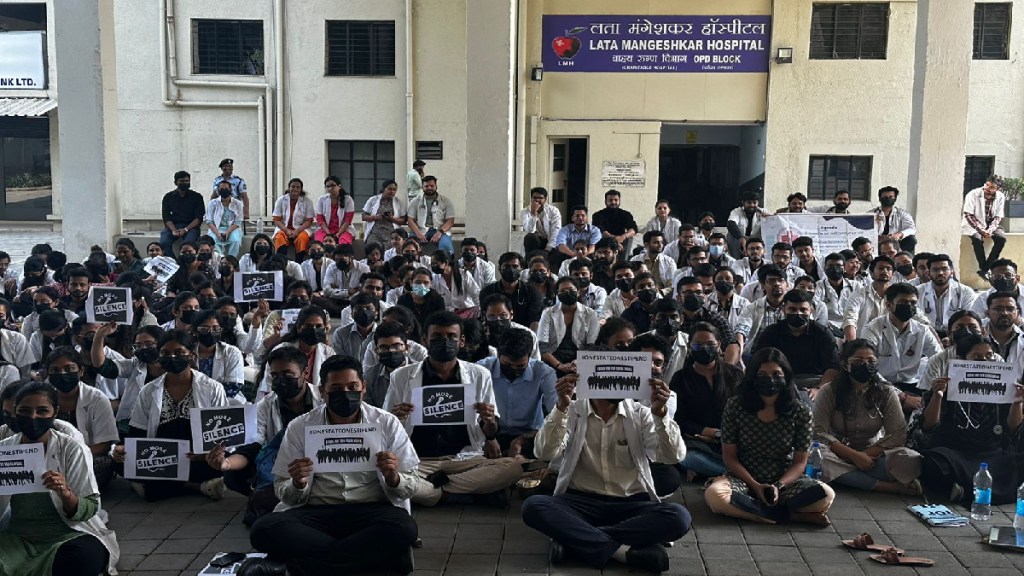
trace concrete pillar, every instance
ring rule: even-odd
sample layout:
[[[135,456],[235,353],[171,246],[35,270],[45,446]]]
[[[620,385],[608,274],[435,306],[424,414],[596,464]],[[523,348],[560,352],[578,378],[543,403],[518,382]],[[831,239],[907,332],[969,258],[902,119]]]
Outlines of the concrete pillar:
[[[918,0],[917,34],[908,176],[912,203],[908,202],[917,223],[920,250],[948,254],[957,262],[960,254],[959,224],[962,210],[962,192],[968,123],[968,107],[972,53],[973,3],[942,0]],[[974,270],[965,264],[959,274],[966,276]]]
[[[467,2],[466,84],[468,113],[466,151],[466,233],[485,242],[494,258],[509,248],[514,192],[514,122],[515,59],[517,31],[516,0],[490,0],[486,2],[473,1]]]
[[[121,217],[118,199],[119,152],[117,142],[116,84],[114,60],[114,33],[113,0],[84,1],[78,0],[53,0],[57,71],[59,78],[58,109],[58,147],[60,162],[57,176],[61,182],[62,232],[69,261],[80,261],[88,255],[90,245],[97,244],[108,249],[114,235],[120,233]]]

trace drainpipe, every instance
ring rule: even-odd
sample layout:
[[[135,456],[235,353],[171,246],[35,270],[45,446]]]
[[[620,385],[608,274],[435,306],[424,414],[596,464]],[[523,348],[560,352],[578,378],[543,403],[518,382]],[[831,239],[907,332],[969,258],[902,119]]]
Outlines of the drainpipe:
[[[406,172],[415,160],[414,129],[414,103],[413,80],[413,68],[412,64],[413,56],[412,14],[412,0],[405,0],[405,66],[406,88],[406,119],[405,123],[406,133]],[[396,172],[396,177],[400,173]]]
[[[274,87],[277,91],[276,114],[276,120],[274,130],[276,137],[276,177],[281,181],[276,183],[276,189],[283,190],[284,166],[284,140],[285,136],[284,123],[284,75],[283,71],[284,65],[284,51],[283,38],[284,0],[275,0],[274,13],[274,31],[275,53],[274,59],[275,77]],[[273,199],[273,193],[269,197]]]

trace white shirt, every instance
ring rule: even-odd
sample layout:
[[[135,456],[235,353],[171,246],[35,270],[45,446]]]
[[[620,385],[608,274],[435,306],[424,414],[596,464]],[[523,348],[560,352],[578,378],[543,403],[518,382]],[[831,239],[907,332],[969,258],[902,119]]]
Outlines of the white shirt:
[[[841,328],[843,323],[845,310],[852,295],[855,289],[861,283],[855,283],[844,277],[842,280],[843,285],[840,294],[833,288],[828,279],[824,278],[816,283],[816,298],[823,302],[828,312],[828,320],[835,328]]]
[[[879,375],[895,384],[908,384],[917,383],[922,362],[941,351],[941,346],[930,328],[911,318],[903,332],[897,332],[887,314],[870,322],[862,330],[862,336],[876,347]]]
[[[382,200],[382,194],[376,194],[368,199],[364,205],[362,211],[363,213],[375,216]],[[403,201],[396,195],[392,200],[392,204],[393,208],[392,215],[399,218],[406,215],[406,207]],[[364,222],[364,238],[368,238],[373,227],[378,223],[374,221]],[[385,226],[390,225],[391,229],[399,229],[400,225],[385,221],[380,225]]]
[[[311,200],[306,196],[300,196],[296,203],[294,212],[291,207],[291,198],[289,194],[285,194],[276,201],[272,214],[276,218],[281,218],[286,227],[291,228],[298,228],[307,220],[315,220],[315,209]]]
[[[542,353],[553,351],[563,339],[567,328],[563,317],[561,304],[557,303],[552,306],[544,309],[538,327],[538,338],[541,344]],[[579,350],[595,342],[600,326],[598,317],[594,310],[581,303],[577,303],[572,328],[572,339]]]
[[[944,293],[940,296],[936,295],[934,283],[930,282],[918,285],[919,307],[928,318],[933,326],[944,327],[948,324],[949,318],[956,312],[962,310],[970,310],[974,303],[977,294],[973,289],[954,280],[950,279]]]
[[[639,233],[641,236],[648,231],[658,231],[662,233],[666,244],[677,240],[681,222],[676,218],[670,215],[664,223],[656,216],[651,218]]]
[[[325,296],[332,298],[348,298],[356,292],[360,285],[359,280],[362,275],[371,271],[366,265],[356,260],[351,260],[348,270],[340,270],[334,261],[330,262],[322,276],[322,291]]]
[[[750,237],[760,237],[760,229],[762,220],[770,214],[761,209],[757,209],[753,215],[748,217],[742,206],[732,209],[727,220],[736,224],[739,229],[741,235],[745,235],[748,222],[752,220],[753,222],[751,229]]]
[[[1004,216],[1005,194],[997,190],[992,207],[993,222],[996,226],[987,225],[986,218],[986,204],[983,188],[976,188],[965,194],[962,212],[961,229],[962,234],[971,236],[979,232],[967,220],[966,213],[974,216],[983,228],[981,229],[991,232],[997,228],[999,223]]]
[[[520,219],[522,230],[524,234],[536,233],[545,236],[547,240],[546,249],[551,250],[555,249],[555,241],[559,230],[562,226],[562,219],[561,214],[558,208],[546,202],[537,217],[531,214],[529,207],[523,209],[520,213]]]

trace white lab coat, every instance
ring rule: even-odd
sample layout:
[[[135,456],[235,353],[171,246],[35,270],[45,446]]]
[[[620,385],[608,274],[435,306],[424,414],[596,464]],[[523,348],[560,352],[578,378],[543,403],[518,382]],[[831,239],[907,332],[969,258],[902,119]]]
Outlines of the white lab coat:
[[[595,343],[600,327],[600,321],[595,311],[579,302],[576,306],[576,312],[572,328],[572,339],[578,349],[582,349]],[[539,323],[537,335],[540,342],[557,347],[565,336],[566,326],[562,312],[562,306],[559,302],[552,306],[544,309]]]
[[[286,227],[297,229],[307,220],[315,220],[315,208],[313,202],[306,196],[299,196],[293,212],[290,201],[290,194],[285,194],[276,201],[272,214],[276,218],[281,218]],[[313,228],[312,226],[305,231],[311,235]],[[278,229],[275,234],[281,231]]]
[[[376,194],[368,199],[364,205],[362,211],[363,213],[375,216],[382,199],[382,194]],[[393,210],[392,215],[399,218],[407,215],[405,203],[396,195],[392,200]],[[373,228],[378,222],[364,222],[364,238],[368,238]],[[391,226],[392,229],[399,229],[401,225],[385,222],[381,226]]]
[[[143,387],[139,394],[138,401],[132,411],[130,422],[131,427],[146,430],[148,438],[155,438],[160,421],[164,388],[166,374],[150,382]],[[192,393],[196,408],[226,407],[230,405],[224,393],[223,386],[197,370],[191,369],[193,378],[192,387]]]

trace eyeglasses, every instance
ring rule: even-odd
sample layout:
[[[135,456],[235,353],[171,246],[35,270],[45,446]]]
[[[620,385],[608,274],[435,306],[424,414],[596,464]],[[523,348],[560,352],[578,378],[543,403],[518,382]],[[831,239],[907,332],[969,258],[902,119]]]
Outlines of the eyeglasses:
[[[852,366],[873,365],[871,366],[877,365],[878,362],[877,359],[866,359],[854,358],[849,360],[850,365]]]
[[[389,346],[385,345],[377,346],[376,349],[377,354],[383,354],[393,352],[405,352],[405,344],[395,344]]]
[[[198,334],[207,334],[220,335],[223,331],[219,328],[199,327],[196,329]]]
[[[70,374],[77,373],[79,370],[78,366],[68,365],[61,370],[51,369],[47,370],[47,374]]]
[[[486,315],[485,320],[490,321],[507,320],[511,317],[507,314],[503,314],[501,315]]]
[[[191,356],[190,352],[182,350],[179,350],[172,353],[171,352],[161,351],[159,355],[162,358],[172,358],[170,357],[179,358],[186,358]]]
[[[135,344],[131,347],[133,351],[137,351],[147,349],[156,349],[157,347],[156,342],[147,343]]]
[[[1009,307],[997,306],[990,309],[997,314],[1004,314],[1008,315],[1017,312],[1017,307]]]

